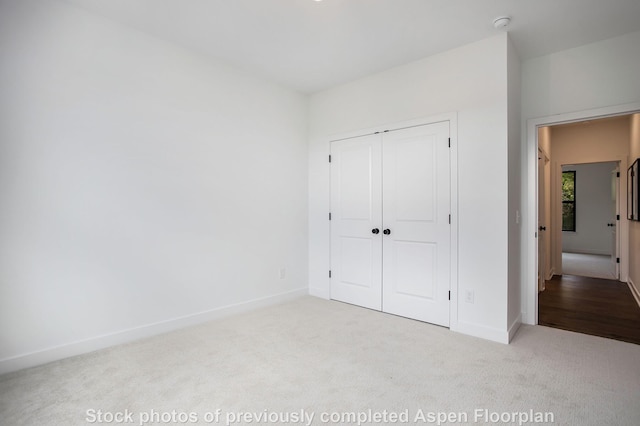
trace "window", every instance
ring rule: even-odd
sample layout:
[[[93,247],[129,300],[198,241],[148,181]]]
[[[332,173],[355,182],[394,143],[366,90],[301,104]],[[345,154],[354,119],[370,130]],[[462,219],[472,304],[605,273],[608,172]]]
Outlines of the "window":
[[[576,173],[575,171],[562,171],[562,231],[576,231],[576,212],[575,195]]]

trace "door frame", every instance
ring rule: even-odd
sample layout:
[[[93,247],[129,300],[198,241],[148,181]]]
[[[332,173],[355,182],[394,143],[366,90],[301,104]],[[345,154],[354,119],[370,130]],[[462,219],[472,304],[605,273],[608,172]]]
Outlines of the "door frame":
[[[556,257],[553,263],[555,267],[553,272],[558,271],[559,276],[564,273],[563,253],[565,253],[564,248],[564,236],[561,226],[557,226],[553,234],[552,241],[555,246],[553,251]],[[555,162],[552,172],[552,181],[561,182],[563,170],[564,166],[585,166],[606,163],[615,163],[619,169],[623,160],[616,159],[612,160],[583,162],[577,161],[572,161],[566,164],[558,162]],[[561,191],[559,186],[555,187],[554,199],[556,207],[552,212],[552,217],[559,218],[561,215]],[[616,210],[620,210],[620,199],[618,195],[616,198]],[[622,256],[619,250],[616,249],[616,255],[622,260]],[[621,281],[619,272],[615,280]],[[618,264],[618,268],[613,270],[621,270],[621,264]],[[621,217],[619,226],[622,226],[623,217]]]
[[[615,181],[612,185],[614,200],[614,205],[615,209],[614,214],[614,220],[618,215],[622,219],[622,215],[621,192],[623,175],[621,172],[621,165],[618,161],[617,169],[612,172],[612,177]],[[613,230],[614,234],[612,252],[612,262],[616,258],[621,258],[620,247],[620,232],[617,220]],[[616,279],[620,281],[621,275],[621,267],[620,263],[615,263],[614,268]],[[616,174],[614,177],[613,175],[614,171]],[[626,172],[624,175],[626,180]]]
[[[551,198],[547,190],[549,183],[546,176],[547,168],[550,168],[550,158],[547,152],[542,147],[538,147],[538,193],[537,197],[538,203],[538,230],[540,225],[540,216],[541,210],[544,217],[543,223],[546,228],[545,234],[539,233],[539,235],[544,235],[542,250],[540,250],[540,244],[538,244],[538,291],[545,291],[545,283],[547,279],[547,271],[551,269],[549,264],[545,261],[551,257],[549,252],[552,245],[546,241],[550,242],[551,228],[551,222],[547,216],[547,211],[550,210],[550,205],[547,205],[547,198]],[[544,259],[540,260],[540,254],[544,254]],[[543,266],[543,271],[539,271],[541,263]],[[543,189],[539,189],[541,181],[543,185]],[[542,169],[542,177],[541,179],[540,172],[541,167]],[[542,168],[540,165],[540,161],[542,161]],[[542,207],[540,201],[543,200]]]
[[[447,112],[449,113],[436,114],[404,121],[378,125],[353,131],[333,135],[327,138],[327,144],[330,148],[331,142],[358,137],[369,134],[381,133],[390,130],[395,130],[449,121],[449,136],[451,140],[450,163],[450,208],[451,212],[450,255],[450,292],[451,290],[449,317],[449,330],[458,331],[458,226],[459,220],[458,205],[458,112]],[[328,257],[330,269],[331,249],[331,237],[329,232],[328,239],[329,250]],[[329,281],[328,290],[329,288],[328,298],[330,298],[330,290],[331,286]],[[329,190],[329,200],[331,200],[331,194]]]
[[[522,294],[523,323],[538,325],[538,284],[537,280],[538,266],[538,240],[537,236],[538,208],[537,194],[538,188],[538,128],[543,127],[569,123],[631,114],[640,112],[640,102],[553,115],[527,120],[526,135],[526,219],[523,229],[524,235],[522,240],[525,245],[526,261],[524,265],[524,281],[525,288]],[[620,281],[627,282],[628,278],[628,222],[625,215],[621,215],[619,231],[621,235],[620,246],[621,267],[620,272]],[[621,181],[621,187],[619,204],[626,205],[626,188],[626,182]],[[620,161],[621,170],[626,170],[628,161],[628,155],[624,158],[613,158],[606,161]]]

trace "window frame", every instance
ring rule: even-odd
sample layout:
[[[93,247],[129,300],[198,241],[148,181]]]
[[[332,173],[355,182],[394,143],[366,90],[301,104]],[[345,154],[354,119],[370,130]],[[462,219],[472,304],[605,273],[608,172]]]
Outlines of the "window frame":
[[[577,214],[576,203],[576,190],[577,186],[576,171],[574,170],[569,170],[565,171],[562,171],[562,182],[564,182],[564,174],[571,174],[573,177],[573,200],[564,200],[564,191],[561,185],[561,192],[562,204],[563,208],[562,221],[562,232],[576,232],[576,218]],[[565,229],[564,210],[565,204],[569,204],[573,206],[572,208],[573,212],[572,229]]]

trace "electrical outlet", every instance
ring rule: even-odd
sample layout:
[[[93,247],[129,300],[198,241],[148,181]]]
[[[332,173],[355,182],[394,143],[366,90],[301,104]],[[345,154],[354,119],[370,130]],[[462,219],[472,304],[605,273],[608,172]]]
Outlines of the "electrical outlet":
[[[281,267],[279,270],[279,279],[284,280],[286,276],[286,269],[285,267]]]
[[[472,290],[465,290],[465,302],[471,304],[475,303],[474,302],[474,291]]]

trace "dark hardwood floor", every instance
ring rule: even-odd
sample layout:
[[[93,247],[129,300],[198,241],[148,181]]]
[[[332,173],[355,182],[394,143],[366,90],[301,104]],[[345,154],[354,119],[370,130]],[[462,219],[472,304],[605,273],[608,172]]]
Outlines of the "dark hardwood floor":
[[[568,275],[554,277],[546,283],[546,290],[539,294],[539,324],[546,326],[640,344],[640,308],[634,298],[627,284],[616,281]]]

